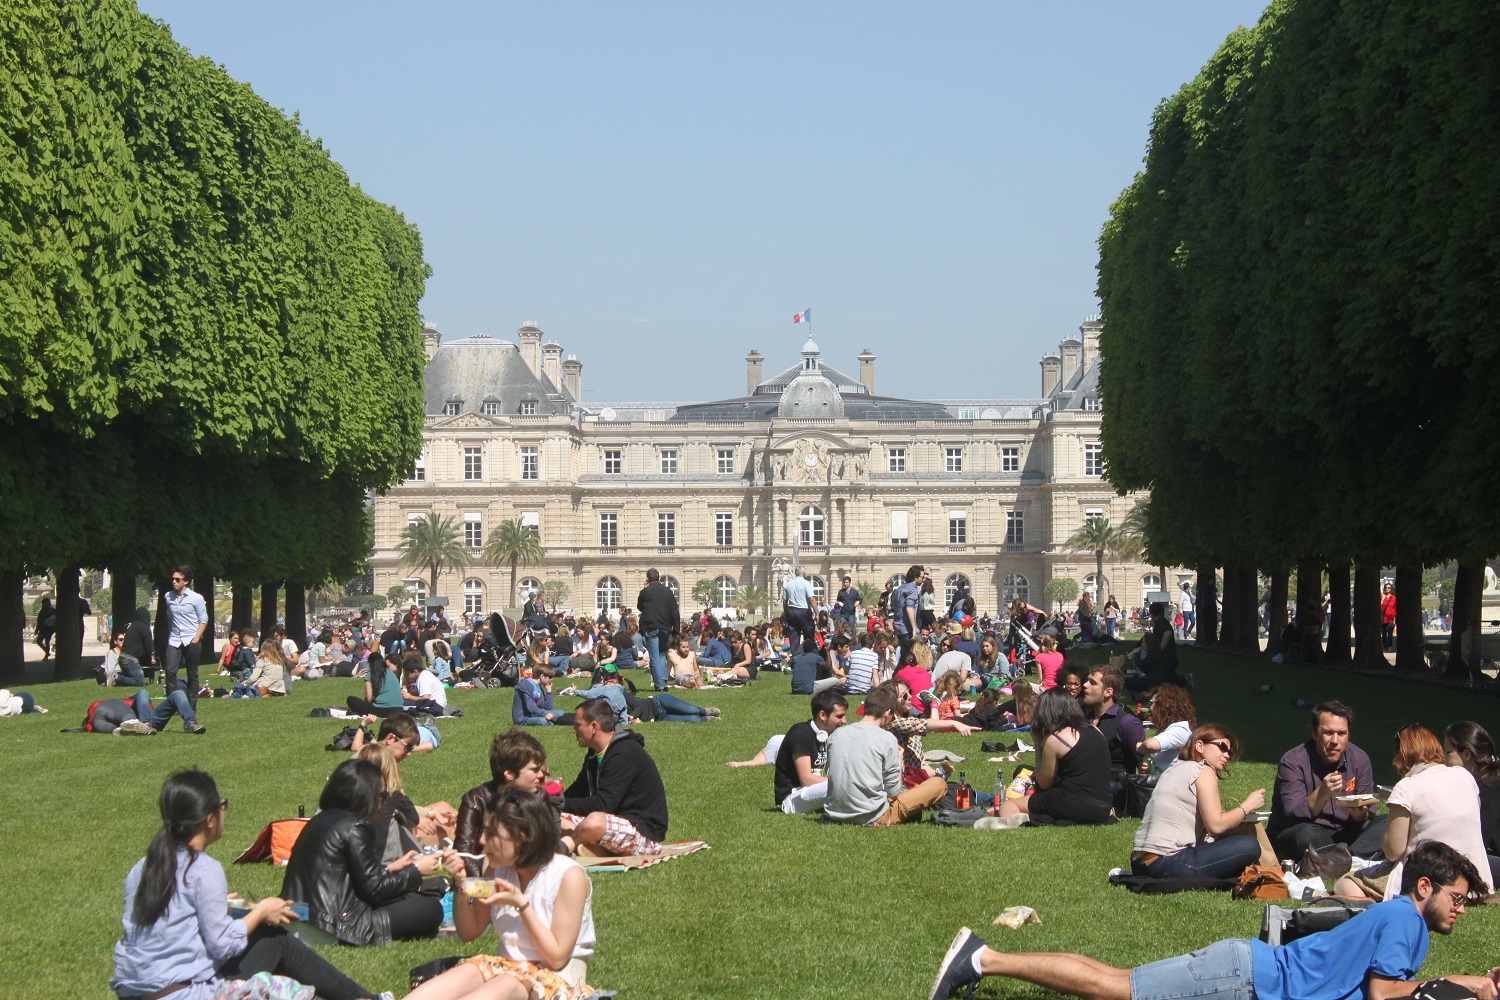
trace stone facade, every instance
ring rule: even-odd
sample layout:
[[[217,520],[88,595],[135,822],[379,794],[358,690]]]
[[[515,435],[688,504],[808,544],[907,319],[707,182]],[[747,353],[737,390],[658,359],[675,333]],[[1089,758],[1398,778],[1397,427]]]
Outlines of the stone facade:
[[[633,604],[648,568],[655,567],[686,596],[700,579],[720,581],[723,605],[746,583],[779,596],[779,578],[797,557],[830,593],[844,574],[877,585],[916,562],[928,567],[937,582],[967,575],[982,612],[1017,594],[1041,604],[1043,586],[1052,576],[1092,577],[1093,555],[1061,551],[1061,543],[1091,515],[1119,523],[1135,500],[1119,496],[1099,474],[1098,322],[1091,320],[1041,363],[1045,394],[1034,399],[916,401],[874,395],[876,357],[864,351],[856,380],[825,364],[811,339],[796,366],[763,380],[759,351],[747,356],[747,396],[708,403],[580,403],[582,364],[551,342],[538,350],[542,331],[528,322],[514,342],[480,335],[447,343],[430,327],[424,455],[414,477],[375,499],[375,592],[400,583],[427,597],[420,571],[400,567],[395,550],[407,523],[432,511],[457,518],[477,553],[492,527],[511,518],[536,527],[546,554],[540,566],[520,567],[521,597],[511,597],[509,567],[476,564],[441,576],[437,590],[459,610],[493,610],[518,605],[528,581],[562,580],[574,611],[594,611],[602,602]],[[1106,586],[1126,608],[1139,604],[1156,571],[1137,562],[1105,561]]]

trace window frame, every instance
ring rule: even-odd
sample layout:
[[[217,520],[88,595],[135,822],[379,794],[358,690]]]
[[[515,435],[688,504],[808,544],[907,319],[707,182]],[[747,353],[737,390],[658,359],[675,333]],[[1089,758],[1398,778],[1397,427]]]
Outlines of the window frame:
[[[619,547],[619,532],[620,522],[619,511],[602,511],[598,513],[599,535],[599,544],[600,548],[610,549]]]
[[[966,510],[949,509],[948,514],[948,545],[968,545],[967,523],[968,519]]]
[[[520,464],[519,469],[519,480],[524,481],[539,481],[540,455],[540,447],[535,445],[522,445],[519,449]]]
[[[602,471],[603,475],[621,475],[623,471],[623,448],[605,448],[601,449]]]
[[[961,473],[965,471],[965,449],[961,446],[945,446],[944,451],[945,466],[944,471],[948,473]]]
[[[1020,471],[1020,448],[1016,446],[1001,446],[1001,472],[1016,473]]]
[[[888,473],[893,474],[899,474],[907,472],[907,449],[903,447],[887,447]]]
[[[462,450],[463,472],[463,482],[483,482],[483,446],[463,445]]]
[[[677,538],[676,511],[657,511],[657,523],[658,537],[657,544],[659,548],[676,548]]]
[[[733,512],[714,511],[714,532],[715,546],[719,548],[732,548],[734,544],[734,516]]]

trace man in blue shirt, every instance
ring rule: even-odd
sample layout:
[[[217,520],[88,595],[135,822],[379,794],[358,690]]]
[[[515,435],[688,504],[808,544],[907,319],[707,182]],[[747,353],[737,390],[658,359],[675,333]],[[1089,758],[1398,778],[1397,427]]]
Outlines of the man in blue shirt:
[[[1123,970],[1077,954],[1007,953],[990,949],[966,927],[958,932],[942,964],[928,1000],[940,1000],[988,975],[1003,975],[1090,1000],[1190,1000],[1201,997],[1221,997],[1225,1000],[1386,1000],[1410,996],[1422,985],[1412,980],[1427,956],[1430,931],[1448,935],[1467,902],[1487,894],[1488,885],[1464,856],[1442,842],[1428,841],[1409,853],[1402,878],[1402,895],[1371,907],[1333,930],[1309,935],[1277,948],[1259,941],[1224,940],[1187,955]],[[1500,967],[1482,976],[1455,975],[1445,978],[1483,1000],[1495,1000]]]
[[[911,650],[919,634],[917,609],[922,585],[927,576],[924,567],[915,564],[907,572],[903,582],[893,594],[890,602],[893,615],[893,627],[901,648],[901,659],[904,665],[906,656]]]
[[[806,578],[806,567],[798,566],[783,588],[784,620],[793,643],[792,654],[817,649],[814,633],[814,625],[818,604],[810,582]]]
[[[167,694],[177,689],[177,673],[179,666],[184,667],[187,674],[186,695],[190,705],[195,709],[200,687],[198,670],[200,651],[199,644],[207,628],[208,620],[205,600],[188,586],[192,578],[191,569],[184,564],[174,568],[171,578],[171,588],[165,596],[170,622],[170,632],[162,663]]]

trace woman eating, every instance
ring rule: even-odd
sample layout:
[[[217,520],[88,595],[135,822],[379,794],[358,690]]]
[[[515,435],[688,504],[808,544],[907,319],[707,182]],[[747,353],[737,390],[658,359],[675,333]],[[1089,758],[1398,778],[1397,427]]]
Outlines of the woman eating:
[[[1160,686],[1150,697],[1150,719],[1158,734],[1135,745],[1138,752],[1155,754],[1155,768],[1162,772],[1179,758],[1178,750],[1187,745],[1195,725],[1195,711],[1185,688],[1169,684]]]
[[[157,1000],[206,1000],[226,982],[247,979],[262,971],[296,980],[328,1000],[360,1000],[374,995],[344,975],[301,942],[279,928],[297,916],[286,899],[273,897],[260,901],[241,918],[230,918],[226,877],[221,864],[204,852],[223,835],[228,799],[221,798],[213,779],[202,771],[185,771],[167,778],[158,800],[162,823],[144,856],[131,870],[125,881],[123,935],[114,950],[114,970],[109,986],[121,999],[150,998]]]
[[[998,815],[1002,820],[1022,815],[1087,825],[1097,825],[1109,821],[1112,810],[1109,748],[1104,736],[1086,721],[1078,702],[1065,691],[1056,688],[1041,694],[1031,726],[1037,748],[1037,764],[1034,776],[1037,790],[1030,796],[1005,800]]]

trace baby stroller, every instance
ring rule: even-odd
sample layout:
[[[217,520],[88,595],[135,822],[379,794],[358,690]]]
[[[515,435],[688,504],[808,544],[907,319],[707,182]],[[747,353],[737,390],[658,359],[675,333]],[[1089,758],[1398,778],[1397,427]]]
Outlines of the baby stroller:
[[[517,648],[512,638],[514,626],[498,613],[493,613],[489,616],[482,643],[476,648],[473,660],[460,673],[461,679],[472,682],[479,687],[514,687],[521,676],[516,659]]]

